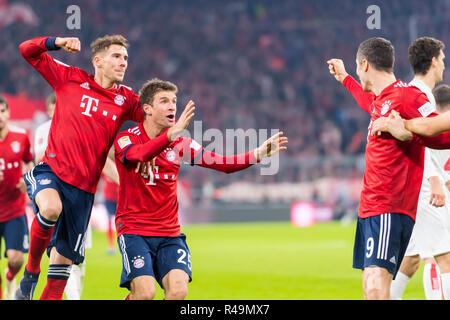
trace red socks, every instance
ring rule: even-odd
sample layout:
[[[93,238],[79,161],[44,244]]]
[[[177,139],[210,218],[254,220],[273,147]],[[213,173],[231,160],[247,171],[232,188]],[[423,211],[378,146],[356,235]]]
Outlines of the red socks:
[[[48,278],[47,283],[45,287],[43,292],[40,297],[40,300],[62,300],[64,291],[67,282],[67,278],[66,280],[61,279],[57,279]]]
[[[21,267],[12,267],[12,266],[9,262],[8,264],[8,271],[6,275],[6,278],[8,281],[12,281],[17,273],[20,271]]]
[[[53,225],[49,229],[47,224],[43,226],[38,220],[43,218],[38,213],[32,223],[30,231],[30,242],[28,259],[26,267],[27,270],[32,273],[40,273],[40,265],[41,259],[50,241],[53,231]]]

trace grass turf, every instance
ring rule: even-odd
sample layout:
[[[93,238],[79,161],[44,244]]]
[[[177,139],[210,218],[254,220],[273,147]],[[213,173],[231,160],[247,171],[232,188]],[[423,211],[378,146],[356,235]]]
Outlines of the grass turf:
[[[307,228],[298,228],[286,223],[243,223],[192,225],[184,226],[181,231],[187,235],[187,241],[190,248],[193,271],[193,280],[189,286],[189,293],[187,299],[196,300],[349,300],[362,299],[361,272],[352,268],[352,255],[355,224],[344,226],[336,222],[318,224]],[[119,283],[122,265],[120,252],[113,255],[107,255],[107,242],[105,233],[93,230],[93,247],[86,250],[86,274],[82,299],[93,300],[113,300],[122,299],[128,294],[128,290],[119,287]],[[404,294],[404,299],[425,299],[422,284],[422,266],[410,282]],[[33,299],[38,299],[45,285],[48,259],[45,254],[41,266],[42,270],[39,282]],[[157,286],[156,299],[163,299],[163,290]],[[6,268],[6,258],[0,260],[0,269]],[[17,280],[22,276],[20,271]]]

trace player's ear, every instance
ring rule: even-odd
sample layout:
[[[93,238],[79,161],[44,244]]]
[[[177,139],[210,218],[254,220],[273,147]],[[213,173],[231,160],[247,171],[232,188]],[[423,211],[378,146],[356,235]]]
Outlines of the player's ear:
[[[144,103],[146,104],[143,104],[142,108],[143,108],[145,115],[151,115],[152,107],[150,104]]]
[[[362,69],[365,73],[366,72],[369,70],[369,61],[368,63],[367,59],[362,59]]]
[[[438,61],[437,57],[432,57],[431,64],[431,66],[435,66],[433,67],[437,66]]]
[[[102,60],[100,56],[99,55],[95,55],[92,60],[92,62],[95,68],[101,68],[102,66]]]

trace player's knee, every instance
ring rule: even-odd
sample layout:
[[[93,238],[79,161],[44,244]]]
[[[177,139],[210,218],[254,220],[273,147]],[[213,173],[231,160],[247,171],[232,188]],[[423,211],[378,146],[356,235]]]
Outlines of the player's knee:
[[[60,214],[62,210],[62,205],[60,201],[47,201],[44,206],[43,204],[41,209],[41,206],[40,209],[40,214],[45,218],[51,221],[56,221],[59,217]]]
[[[170,288],[166,293],[166,299],[179,300],[184,300],[186,297],[188,293],[188,288],[186,284],[180,281],[180,282],[173,285]]]
[[[56,190],[49,188],[42,190],[37,193],[35,199],[37,206],[38,204],[40,215],[46,219],[52,221],[56,221],[59,217],[59,216],[62,211],[62,204],[58,193]]]
[[[130,294],[130,298],[134,299],[135,300],[153,300],[155,296],[155,288],[148,287],[146,288],[137,288],[132,292]]]
[[[7,250],[6,255],[8,259],[8,264],[9,264],[14,268],[21,268],[24,262],[23,254],[21,251],[15,250]]]
[[[130,299],[135,300],[151,300],[154,298],[156,290],[154,278],[149,276],[140,276],[133,279],[130,285]]]
[[[390,283],[392,276],[383,268],[366,268],[363,272],[363,284],[364,298],[370,300],[385,300],[390,299]]]

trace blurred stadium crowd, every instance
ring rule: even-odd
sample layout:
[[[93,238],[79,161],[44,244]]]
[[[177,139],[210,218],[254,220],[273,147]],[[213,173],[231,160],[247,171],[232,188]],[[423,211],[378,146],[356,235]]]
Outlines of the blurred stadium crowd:
[[[349,73],[355,76],[355,52],[360,41],[373,36],[383,36],[391,40],[396,48],[396,75],[408,82],[412,77],[407,58],[407,49],[410,42],[418,36],[430,35],[450,44],[450,0],[425,1],[413,0],[383,1],[381,8],[381,30],[371,30],[366,27],[367,8],[373,1],[342,0],[337,3],[323,0],[310,1],[292,0],[224,1],[220,0],[156,1],[85,0],[76,2],[81,10],[81,30],[68,30],[66,26],[67,8],[72,1],[31,0],[25,2],[36,16],[7,23],[0,24],[2,49],[0,51],[0,91],[15,95],[25,94],[31,97],[44,99],[51,89],[42,79],[20,56],[17,48],[20,42],[33,37],[48,35],[78,36],[84,46],[80,54],[54,53],[55,57],[68,64],[80,67],[91,72],[89,43],[99,35],[121,33],[130,41],[128,69],[124,83],[137,91],[148,78],[157,77],[175,82],[180,90],[178,97],[179,109],[191,98],[199,108],[195,119],[203,121],[203,128],[216,128],[222,130],[230,128],[281,129],[289,139],[288,151],[280,156],[280,171],[275,176],[260,176],[257,170],[226,176],[199,169],[182,171],[192,188],[204,190],[206,186],[213,184],[212,189],[225,186],[237,181],[249,181],[269,183],[308,183],[325,177],[362,179],[363,157],[369,117],[357,107],[351,96],[329,75],[326,60],[333,57],[343,58]],[[1,10],[19,1],[0,1]],[[443,79],[449,79],[447,71]]]

